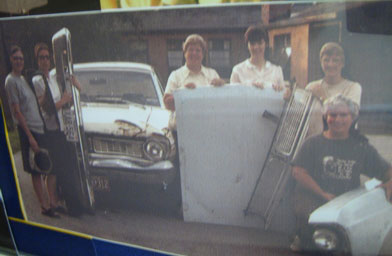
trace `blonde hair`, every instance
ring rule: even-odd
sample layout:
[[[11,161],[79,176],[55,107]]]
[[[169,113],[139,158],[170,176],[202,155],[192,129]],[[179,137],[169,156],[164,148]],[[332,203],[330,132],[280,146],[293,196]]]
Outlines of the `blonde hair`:
[[[202,48],[204,56],[206,55],[207,51],[207,44],[205,40],[198,34],[192,34],[188,36],[183,44],[183,52],[185,53],[189,46],[189,45],[194,44],[198,44]]]
[[[345,60],[344,51],[343,49],[338,43],[332,42],[328,42],[323,45],[320,51],[320,60],[324,55],[331,56],[335,54],[336,55],[341,57],[344,64]]]

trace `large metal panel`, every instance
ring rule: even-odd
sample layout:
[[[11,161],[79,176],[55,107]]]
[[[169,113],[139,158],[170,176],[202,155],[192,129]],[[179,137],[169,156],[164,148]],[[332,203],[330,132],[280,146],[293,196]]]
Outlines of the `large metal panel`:
[[[259,227],[263,227],[263,218],[259,216],[248,215],[244,214],[255,187],[272,142],[284,104],[282,94],[267,88],[263,90],[251,87],[241,86],[226,86],[221,88],[200,88],[193,90],[180,90],[174,93],[175,99],[179,146],[181,181],[183,204],[183,215],[185,221]]]

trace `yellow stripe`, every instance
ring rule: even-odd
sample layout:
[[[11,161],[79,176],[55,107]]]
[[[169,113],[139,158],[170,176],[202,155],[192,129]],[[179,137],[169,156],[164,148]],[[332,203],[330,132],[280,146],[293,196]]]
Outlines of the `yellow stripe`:
[[[12,217],[8,217],[9,220],[25,224],[42,228],[47,229],[54,231],[80,237],[83,238],[91,240],[93,239],[93,236],[77,232],[55,227],[42,224],[24,220]]]
[[[8,145],[8,151],[11,159],[11,163],[13,171],[15,183],[16,183],[16,187],[18,195],[19,203],[21,208],[22,214],[24,219],[27,219],[25,210],[22,198],[22,196],[20,188],[19,179],[18,181],[15,165],[12,150],[10,144],[11,146],[9,139],[8,132],[6,124],[4,109],[1,99],[0,101],[0,105],[2,112],[3,121],[4,129],[6,137],[7,147]]]

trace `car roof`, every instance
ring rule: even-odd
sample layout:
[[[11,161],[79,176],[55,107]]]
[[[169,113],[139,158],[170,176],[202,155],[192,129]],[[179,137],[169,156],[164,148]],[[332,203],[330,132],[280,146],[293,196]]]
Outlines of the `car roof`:
[[[93,70],[130,70],[134,71],[150,73],[153,70],[151,66],[146,64],[133,62],[91,62],[87,63],[82,63],[74,64],[74,71]]]

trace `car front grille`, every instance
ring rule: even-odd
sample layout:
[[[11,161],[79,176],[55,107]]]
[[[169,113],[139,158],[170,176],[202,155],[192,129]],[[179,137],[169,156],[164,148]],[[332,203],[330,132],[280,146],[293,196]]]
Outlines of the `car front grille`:
[[[296,90],[294,97],[284,116],[282,124],[280,127],[276,142],[275,143],[275,150],[279,153],[285,156],[289,156],[292,155],[297,141],[301,131],[301,127],[305,121],[305,118],[307,113],[308,107],[311,101],[311,93],[303,90]]]
[[[95,153],[111,154],[115,154],[131,156],[132,157],[143,158],[143,141],[127,141],[105,138],[98,138],[96,137],[92,139],[92,148]]]

